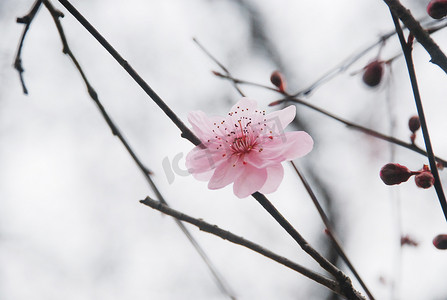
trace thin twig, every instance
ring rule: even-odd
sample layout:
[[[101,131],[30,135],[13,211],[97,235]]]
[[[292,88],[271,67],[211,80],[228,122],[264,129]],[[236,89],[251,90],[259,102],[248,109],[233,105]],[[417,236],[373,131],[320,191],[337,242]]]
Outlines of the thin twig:
[[[428,156],[427,152],[412,143],[408,143],[398,139],[378,132],[360,125],[344,119],[322,109],[318,107],[300,99],[296,98],[287,98],[272,102],[270,105],[277,105],[281,103],[290,102],[296,103],[307,107],[311,109],[327,116],[335,120],[344,124],[350,128],[360,131],[366,134],[386,141],[403,147],[423,155]],[[435,159],[444,166],[447,167],[447,161],[439,157],[435,156]]]
[[[42,3],[42,0],[37,0],[33,5],[29,13],[24,16],[17,19],[17,23],[21,23],[25,25],[18,47],[16,55],[14,62],[14,68],[18,71],[23,91],[24,94],[29,94],[25,84],[23,76],[24,69],[22,63],[21,55],[23,47],[24,40],[33,20],[39,9]]]
[[[282,215],[264,195],[258,192],[251,194],[266,210],[287,232],[300,246],[305,252],[309,255],[324,269],[334,276],[337,280],[340,285],[344,295],[350,299],[357,299],[359,296],[355,291],[352,285],[350,278],[346,275],[339,269],[329,261],[325,258],[306,241],[299,233]],[[363,297],[360,298],[364,299]]]
[[[327,230],[327,232],[334,245],[337,252],[344,261],[348,267],[352,272],[370,299],[373,300],[375,299],[372,294],[369,290],[359,274],[347,256],[341,245],[340,241],[335,234],[335,231],[328,217],[324,211],[311,187],[302,173],[298,169],[293,161],[290,162],[292,166],[302,182],[305,188],[313,202]]]
[[[339,284],[335,281],[293,262],[253,242],[222,229],[215,225],[209,224],[201,219],[197,219],[173,209],[157,201],[150,199],[148,196],[145,200],[141,200],[140,202],[150,207],[175,218],[193,225],[197,227],[202,231],[215,235],[231,242],[245,247],[252,250],[277,262],[328,288],[341,296],[345,296]],[[360,293],[356,292],[357,299],[361,299]]]
[[[420,24],[412,15],[410,11],[405,7],[397,0],[383,0],[388,6],[392,13],[401,20],[417,40],[425,49],[431,57],[431,62],[437,65],[447,73],[447,58],[446,56],[435,42],[430,36],[428,32],[424,30]]]
[[[85,18],[68,0],[58,0],[72,15],[109,53],[127,72],[134,80],[171,120],[181,131],[181,136],[196,145],[202,144],[200,140],[180,119],[172,110],[148,84],[114,48]]]
[[[193,40],[204,53],[221,68],[226,74],[228,76],[232,77],[231,73],[229,72],[227,68],[216,59],[196,38],[193,38]],[[239,87],[238,87],[236,82],[232,82],[234,87],[243,98],[245,95]]]
[[[282,92],[276,88],[271,87],[266,85],[261,84],[245,80],[239,79],[232,77],[230,73],[224,74],[218,73],[220,72],[213,71],[212,73],[216,76],[222,78],[231,80],[236,86],[238,89],[237,85],[239,84],[243,84],[250,85],[266,89],[283,94],[285,94],[286,93]]]
[[[390,7],[390,10],[396,30],[398,34],[406,62],[414,97],[421,125],[421,128],[426,148],[431,171],[435,180],[434,185],[443,213],[447,222],[447,204],[442,185],[436,164],[436,161],[431,143],[425,116],[417,82],[412,55],[412,45],[407,43],[405,39],[397,16]]]

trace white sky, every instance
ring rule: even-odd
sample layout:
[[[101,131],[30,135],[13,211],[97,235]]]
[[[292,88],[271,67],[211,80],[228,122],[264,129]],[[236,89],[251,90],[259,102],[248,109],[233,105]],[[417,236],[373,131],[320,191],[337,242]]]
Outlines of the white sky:
[[[16,71],[11,67],[22,28],[14,19],[27,13],[33,2],[28,0],[1,0],[0,8],[0,299],[227,299],[218,289],[204,264],[172,220],[140,204],[138,200],[154,195],[120,142],[112,134],[88,95],[78,73],[68,58],[62,54],[60,41],[50,15],[42,7],[29,31],[22,56],[29,96],[23,95]],[[237,77],[269,85],[270,74],[281,61],[291,91],[302,89],[353,53],[371,44],[394,27],[386,5],[380,0],[356,1],[247,1],[257,12],[270,46],[279,56],[273,57],[250,38],[249,14],[233,1],[104,1],[73,1],[74,4],[115,47],[185,122],[189,111],[202,110],[210,114],[225,114],[240,97],[230,84],[213,76],[209,70],[220,70],[191,40],[195,36]],[[386,187],[378,177],[379,169],[390,160],[390,146],[346,127],[303,107],[298,107],[299,115],[316,142],[314,152],[296,162],[299,166],[309,168],[326,184],[332,198],[338,233],[350,258],[377,299],[447,299],[444,276],[447,265],[446,253],[435,249],[430,242],[434,236],[447,231],[446,226],[434,189],[422,190],[415,187],[412,179],[398,187]],[[71,49],[79,60],[103,104],[144,163],[155,173],[154,180],[171,206],[249,239],[314,270],[321,271],[252,198],[236,199],[230,187],[212,192],[190,176],[178,176],[169,184],[162,165],[163,159],[171,160],[179,153],[187,153],[193,146],[180,138],[178,130],[121,68],[57,1],[52,1],[65,15],[62,21]],[[346,72],[318,89],[307,98],[309,102],[350,120],[385,133],[390,131],[389,106],[396,123],[395,136],[405,141],[409,139],[407,120],[416,112],[403,59],[397,59],[387,71],[388,82],[375,89],[365,88],[360,75],[350,76],[378,54],[375,48]],[[240,299],[325,299],[327,290],[298,274],[246,249],[188,226]],[[285,164],[285,178],[279,190],[267,196],[312,245],[324,253],[331,247],[323,233],[323,226],[308,196],[290,167]],[[446,127],[446,75],[430,62],[426,52],[418,44],[414,51],[416,67],[434,149],[438,156],[447,158]],[[428,160],[404,148],[395,148],[395,161],[417,171]],[[419,247],[402,249],[399,269],[398,205],[404,231],[420,243]],[[258,88],[241,87],[263,107],[279,96]],[[386,59],[400,52],[396,39],[390,39],[383,50],[381,58]],[[425,1],[404,1],[418,18],[425,15]],[[444,30],[432,36],[447,52],[447,38]],[[420,132],[416,144],[423,146]],[[396,288],[393,293],[390,283],[394,280]],[[445,171],[440,176],[447,181]]]

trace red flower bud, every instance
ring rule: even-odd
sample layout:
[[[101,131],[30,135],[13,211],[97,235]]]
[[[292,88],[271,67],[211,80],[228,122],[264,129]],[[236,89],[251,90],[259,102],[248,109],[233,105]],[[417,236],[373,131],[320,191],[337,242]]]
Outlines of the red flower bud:
[[[424,171],[419,174],[415,176],[415,182],[418,187],[426,189],[430,188],[434,183],[435,180],[434,177],[430,171]]]
[[[414,133],[420,128],[420,121],[418,116],[414,116],[410,118],[409,121],[408,125],[411,132]]]
[[[401,246],[407,245],[410,246],[416,247],[420,244],[413,239],[413,238],[407,235],[401,237]]]
[[[274,84],[281,92],[285,92],[286,84],[285,78],[283,74],[278,71],[274,71],[271,75],[270,79],[273,85]]]
[[[447,14],[447,0],[433,0],[428,4],[427,8],[427,12],[432,18],[436,19],[440,19],[446,16]]]
[[[443,250],[447,249],[447,234],[438,234],[433,240],[433,245],[438,249]]]
[[[394,185],[399,184],[403,182],[406,182],[413,174],[408,168],[399,164],[393,163],[389,163],[382,167],[380,171],[380,177],[385,184],[388,185]]]
[[[368,86],[373,87],[377,86],[381,81],[383,74],[384,69],[383,67],[384,61],[374,60],[364,67],[363,82],[368,85]]]

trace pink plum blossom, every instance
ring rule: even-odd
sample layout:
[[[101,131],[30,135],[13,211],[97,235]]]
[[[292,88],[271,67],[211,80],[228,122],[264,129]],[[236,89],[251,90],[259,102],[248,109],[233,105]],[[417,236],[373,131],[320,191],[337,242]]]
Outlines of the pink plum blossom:
[[[186,166],[196,179],[208,181],[208,189],[219,189],[233,183],[233,190],[235,195],[240,198],[244,198],[257,191],[264,193],[271,193],[277,190],[283,178],[284,172],[281,162],[298,158],[303,156],[310,152],[313,147],[313,140],[305,131],[284,132],[284,128],[293,120],[296,114],[296,106],[289,106],[281,110],[266,114],[264,110],[258,110],[256,101],[244,97],[236,104],[232,108],[226,117],[208,116],[202,111],[191,112],[188,117],[194,132],[203,143],[190,151],[186,158]]]

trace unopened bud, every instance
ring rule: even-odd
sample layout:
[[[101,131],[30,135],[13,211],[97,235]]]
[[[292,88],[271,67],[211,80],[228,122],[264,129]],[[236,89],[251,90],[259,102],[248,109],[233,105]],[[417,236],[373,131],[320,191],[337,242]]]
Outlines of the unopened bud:
[[[425,171],[415,176],[415,182],[417,186],[421,188],[426,189],[430,188],[434,184],[435,180],[434,177],[430,171]]]
[[[433,240],[433,245],[438,249],[443,250],[447,249],[447,234],[438,234]]]
[[[221,73],[213,70],[211,72],[216,76],[220,77],[224,77],[225,76]]]
[[[447,14],[447,0],[433,0],[428,4],[427,8],[427,12],[432,18],[436,19],[440,19],[446,16]]]
[[[274,84],[281,92],[285,92],[286,87],[286,83],[284,75],[278,71],[274,71],[271,75],[270,79],[273,85]]]
[[[408,125],[411,132],[414,133],[420,128],[420,121],[418,116],[414,116],[410,118],[409,121]]]
[[[393,163],[389,163],[382,167],[380,171],[380,177],[385,184],[388,185],[394,185],[399,184],[403,182],[406,182],[413,174],[408,168],[399,164]]]
[[[364,67],[363,82],[368,85],[368,86],[373,87],[377,86],[381,81],[383,74],[384,69],[383,67],[384,61],[374,60]]]

